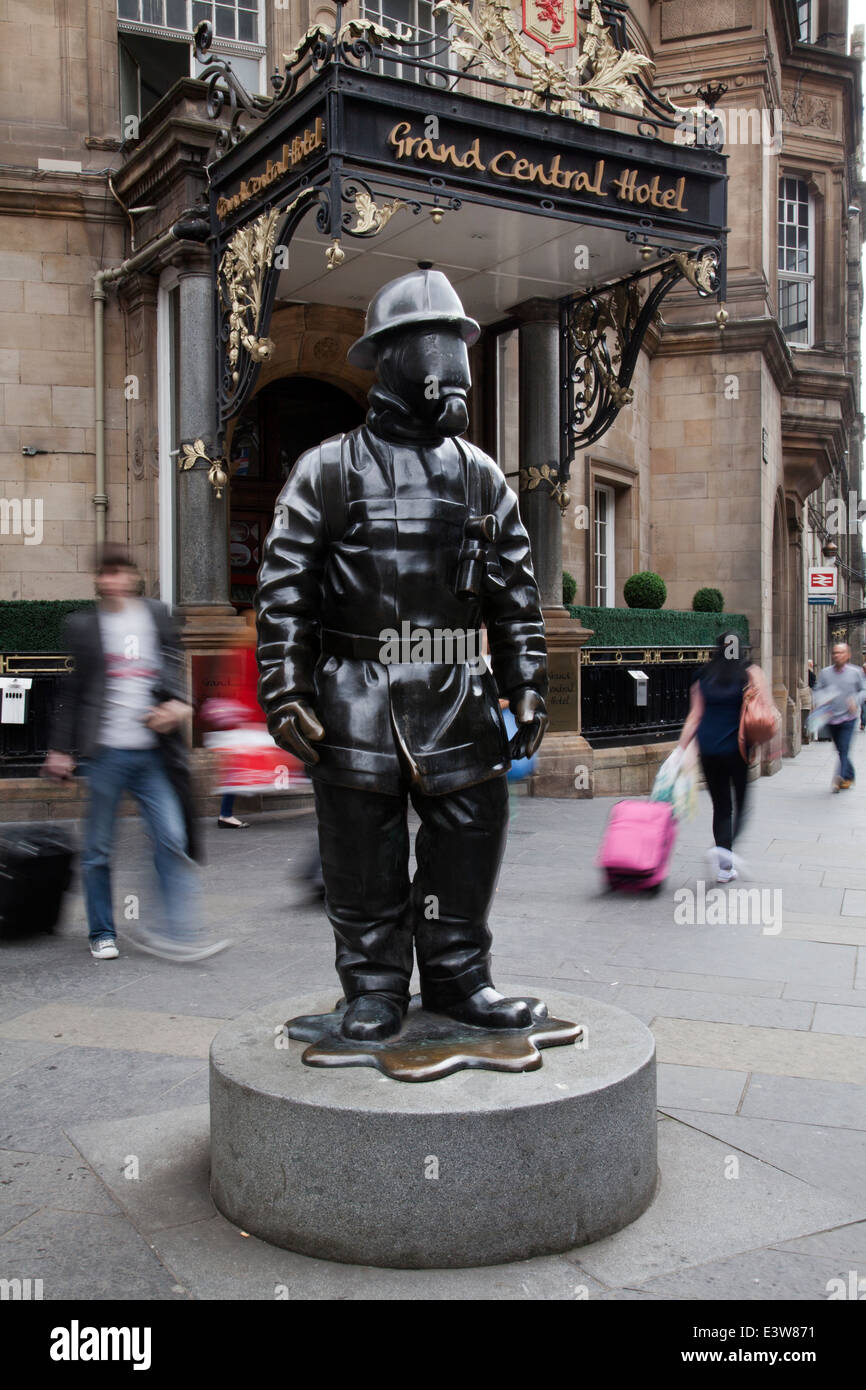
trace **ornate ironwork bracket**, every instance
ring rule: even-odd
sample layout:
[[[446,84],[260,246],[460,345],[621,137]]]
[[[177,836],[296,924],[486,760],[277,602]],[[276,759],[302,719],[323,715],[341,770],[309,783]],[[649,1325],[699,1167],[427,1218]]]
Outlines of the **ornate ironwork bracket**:
[[[407,211],[418,217],[426,208],[437,225],[441,220],[445,212],[459,210],[463,204],[460,199],[453,197],[444,198],[437,192],[430,199],[393,197],[387,202],[382,195],[374,193],[367,181],[355,175],[349,175],[341,184],[341,200],[352,205],[352,210],[342,212],[342,231],[355,238],[368,238],[377,235],[399,211]]]
[[[302,187],[288,204],[272,207],[239,228],[230,238],[217,267],[219,366],[218,382],[219,434],[223,438],[226,423],[244,404],[252,388],[259,368],[274,352],[274,343],[267,334],[279,273],[286,265],[277,263],[276,251],[287,253],[294,228],[311,207],[318,205],[317,226],[326,235],[331,227],[327,189],[311,183]]]
[[[683,279],[690,283],[701,297],[710,297],[720,291],[721,250],[716,244],[693,252],[671,252],[663,261],[614,284],[593,289],[561,300],[562,436],[562,446],[558,478],[560,486],[568,480],[573,452],[596,441],[612,424],[621,409],[633,400],[632,380],[641,345],[651,324],[658,318],[660,305],[670,290]],[[645,295],[640,281],[652,276],[658,277]]]
[[[437,188],[428,197],[414,198],[389,197],[371,187],[368,182],[349,171],[333,180],[303,186],[288,203],[272,206],[234,232],[227,242],[217,268],[219,323],[219,354],[218,394],[220,439],[224,437],[227,421],[243,407],[252,392],[259,367],[271,357],[275,345],[267,334],[280,269],[285,269],[292,236],[299,222],[315,206],[317,230],[331,241],[324,250],[328,270],[338,270],[346,259],[339,237],[366,239],[376,236],[397,213],[406,212],[418,217],[425,209],[438,222],[446,211],[459,211],[462,201]],[[278,264],[277,252],[282,252],[284,259]]]

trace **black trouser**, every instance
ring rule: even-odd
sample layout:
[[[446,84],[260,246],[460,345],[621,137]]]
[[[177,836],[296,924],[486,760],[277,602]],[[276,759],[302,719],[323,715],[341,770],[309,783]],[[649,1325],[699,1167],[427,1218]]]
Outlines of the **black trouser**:
[[[336,966],[347,1000],[373,991],[408,1000],[415,941],[424,1004],[432,1008],[448,1006],[490,983],[489,952],[492,938],[487,923],[506,842],[509,812],[506,778],[502,776],[454,792],[427,796],[412,786],[395,795],[332,785],[313,778],[327,910],[336,937]],[[415,844],[417,872],[409,884],[408,798],[422,820]]]
[[[737,835],[741,830],[744,816],[748,773],[748,765],[737,750],[729,754],[701,754],[701,763],[713,806],[713,833],[716,846],[730,851]],[[732,788],[735,807],[732,813]]]

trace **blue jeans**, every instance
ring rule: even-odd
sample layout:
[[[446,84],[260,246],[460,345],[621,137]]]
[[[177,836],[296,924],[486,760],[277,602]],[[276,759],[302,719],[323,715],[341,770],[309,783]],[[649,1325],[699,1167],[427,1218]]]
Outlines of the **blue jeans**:
[[[127,790],[137,801],[155,851],[154,856],[164,914],[161,933],[178,942],[191,942],[198,937],[199,887],[196,869],[186,852],[186,831],[181,806],[165,771],[158,749],[129,750],[103,747],[83,765],[90,786],[82,870],[90,940],[115,935],[112,907],[110,860],[117,810],[122,793]]]
[[[855,771],[849,755],[850,744],[858,721],[856,717],[840,723],[829,725],[829,731],[839,756],[839,775],[844,781],[855,781]]]

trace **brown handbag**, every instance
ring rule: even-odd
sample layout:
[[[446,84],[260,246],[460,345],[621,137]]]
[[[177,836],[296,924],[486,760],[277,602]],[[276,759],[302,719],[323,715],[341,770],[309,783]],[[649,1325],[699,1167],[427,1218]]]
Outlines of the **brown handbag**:
[[[744,689],[738,736],[739,751],[744,760],[748,760],[749,749],[768,742],[775,736],[782,718],[775,706],[773,706],[751,677]]]

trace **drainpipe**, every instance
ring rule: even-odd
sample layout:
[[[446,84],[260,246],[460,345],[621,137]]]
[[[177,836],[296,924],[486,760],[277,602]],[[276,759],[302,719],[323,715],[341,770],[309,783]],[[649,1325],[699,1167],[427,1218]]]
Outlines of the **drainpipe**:
[[[94,274],[92,296],[94,308],[94,389],[95,463],[95,492],[92,499],[96,512],[96,548],[99,553],[104,546],[108,500],[106,488],[105,439],[105,375],[104,308],[107,297],[106,286],[116,284],[127,276],[148,267],[166,250],[180,241],[203,242],[209,238],[210,229],[206,219],[192,214],[180,220],[148,246],[124,261],[118,266],[98,271]]]

